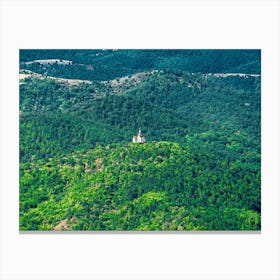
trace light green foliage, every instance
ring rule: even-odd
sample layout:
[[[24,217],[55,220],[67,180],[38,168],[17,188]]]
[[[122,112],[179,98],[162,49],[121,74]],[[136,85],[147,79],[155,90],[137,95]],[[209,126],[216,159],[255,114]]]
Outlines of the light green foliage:
[[[62,159],[51,160],[25,169],[21,178],[21,230],[36,230],[53,229],[61,220],[68,219],[70,228],[78,230],[237,230],[253,230],[260,229],[260,192],[259,171],[248,168],[250,162],[244,162],[245,168],[238,168],[238,161],[232,162],[229,167],[226,160],[217,161],[214,157],[208,156],[188,145],[169,142],[158,142],[142,145],[129,144],[125,145],[100,146],[84,154],[74,154]]]

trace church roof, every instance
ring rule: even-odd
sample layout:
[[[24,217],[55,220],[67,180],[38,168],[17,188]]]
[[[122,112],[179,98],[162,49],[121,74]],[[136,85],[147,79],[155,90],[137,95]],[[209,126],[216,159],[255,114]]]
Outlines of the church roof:
[[[143,135],[141,131],[141,129],[139,129],[138,136],[143,137]]]

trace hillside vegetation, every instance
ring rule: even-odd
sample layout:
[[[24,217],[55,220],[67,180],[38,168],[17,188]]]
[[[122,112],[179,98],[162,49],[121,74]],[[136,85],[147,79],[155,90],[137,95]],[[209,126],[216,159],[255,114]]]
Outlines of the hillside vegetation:
[[[256,50],[220,51],[176,50],[21,50],[21,72],[30,71],[40,74],[27,77],[20,82],[20,230],[27,230],[240,230],[261,230],[261,165],[260,121],[261,117],[260,76],[251,74],[260,74],[260,53]],[[130,143],[140,127],[148,142],[142,145]],[[232,73],[236,71],[249,74],[244,76],[226,76],[202,75],[209,72]],[[62,79],[72,79],[86,80],[86,83],[69,83]]]
[[[260,74],[261,69],[260,64],[260,50],[21,50],[21,68],[28,69],[35,72],[47,74],[53,76],[65,78],[91,80],[109,80],[149,70],[179,70],[194,73],[238,72],[245,73],[255,73]],[[54,58],[60,59],[61,63],[57,62],[53,63],[42,63],[42,60],[49,60]],[[69,64],[62,63],[64,60],[71,61]]]

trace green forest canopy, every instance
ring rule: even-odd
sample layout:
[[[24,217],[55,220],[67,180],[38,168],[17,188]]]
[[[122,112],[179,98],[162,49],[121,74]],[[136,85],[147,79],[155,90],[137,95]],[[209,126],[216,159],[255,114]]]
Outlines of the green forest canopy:
[[[31,70],[44,76],[35,78],[31,76],[20,83],[20,230],[247,230],[259,230],[261,226],[261,195],[260,106],[260,76],[251,74],[260,73],[260,50],[97,50],[20,50],[21,70]],[[133,135],[137,132],[140,126],[148,141],[145,145],[130,144]],[[73,86],[47,76],[89,80],[93,82]],[[48,65],[38,62],[26,64],[34,59],[70,59],[73,64],[52,63]],[[250,75],[220,77],[203,75],[204,72],[245,72]],[[123,80],[109,81],[121,75],[128,75]],[[141,71],[141,75],[132,76]]]

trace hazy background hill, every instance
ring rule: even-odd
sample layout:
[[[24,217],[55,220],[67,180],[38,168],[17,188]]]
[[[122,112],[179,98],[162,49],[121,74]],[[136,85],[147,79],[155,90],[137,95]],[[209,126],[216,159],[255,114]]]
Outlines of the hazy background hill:
[[[107,80],[149,70],[179,70],[198,73],[226,73],[230,72],[251,73],[260,74],[261,70],[260,50],[22,50],[20,54],[20,60],[23,68],[33,70],[39,73],[46,73],[51,76],[90,80]],[[70,64],[51,64],[29,63],[32,61],[41,60],[44,59],[56,59],[67,60],[71,62]]]

